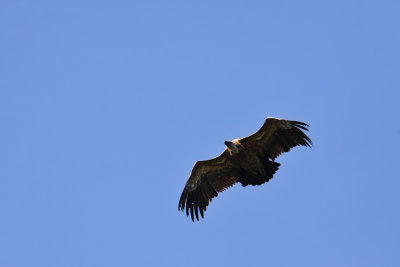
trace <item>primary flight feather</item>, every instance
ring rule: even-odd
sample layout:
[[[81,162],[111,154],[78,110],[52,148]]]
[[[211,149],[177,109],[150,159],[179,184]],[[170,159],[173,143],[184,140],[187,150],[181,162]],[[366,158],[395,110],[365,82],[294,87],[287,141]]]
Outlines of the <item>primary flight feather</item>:
[[[296,146],[306,146],[311,147],[312,141],[302,130],[308,130],[309,125],[301,122],[274,118],[269,117],[258,131],[250,136],[229,141],[224,142],[227,147],[218,157],[208,160],[196,162],[187,181],[179,201],[178,209],[182,211],[186,209],[186,215],[199,220],[199,214],[204,218],[204,212],[209,203],[215,197],[221,192],[238,182],[244,187],[248,185],[260,185],[270,180],[278,169],[280,164],[274,161],[276,157]]]

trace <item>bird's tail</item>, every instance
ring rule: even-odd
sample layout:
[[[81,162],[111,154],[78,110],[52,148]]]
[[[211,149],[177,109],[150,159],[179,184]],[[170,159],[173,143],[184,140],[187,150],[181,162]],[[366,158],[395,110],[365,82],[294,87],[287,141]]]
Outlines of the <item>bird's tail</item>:
[[[268,160],[264,162],[264,165],[265,171],[264,175],[257,176],[251,175],[250,174],[244,175],[244,178],[239,179],[239,180],[243,187],[247,186],[248,185],[260,185],[268,181],[273,178],[273,176],[278,169],[279,169],[280,163]]]
[[[273,176],[278,169],[279,169],[280,163],[268,160],[264,162],[264,165],[266,170],[266,174],[265,179],[268,179],[265,181],[267,181],[273,178]]]

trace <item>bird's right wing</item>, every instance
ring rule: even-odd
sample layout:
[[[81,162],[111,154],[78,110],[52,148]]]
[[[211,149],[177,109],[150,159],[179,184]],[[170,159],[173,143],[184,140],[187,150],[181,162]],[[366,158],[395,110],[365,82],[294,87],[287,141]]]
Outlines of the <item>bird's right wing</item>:
[[[239,139],[240,143],[252,149],[259,156],[269,158],[273,160],[281,154],[288,151],[295,146],[306,146],[311,147],[312,141],[303,131],[308,131],[309,125],[301,122],[274,118],[268,117],[262,127],[255,133],[247,137]]]
[[[202,218],[204,216],[204,212],[209,203],[212,199],[218,195],[218,193],[223,191],[237,182],[240,175],[236,167],[228,160],[229,152],[226,148],[225,151],[219,156],[213,159],[196,162],[193,168],[190,176],[186,183],[185,187],[180,198],[178,209],[183,211],[186,206],[186,215],[189,216],[189,212],[193,221],[194,221],[194,215],[198,221],[199,219],[199,211]]]

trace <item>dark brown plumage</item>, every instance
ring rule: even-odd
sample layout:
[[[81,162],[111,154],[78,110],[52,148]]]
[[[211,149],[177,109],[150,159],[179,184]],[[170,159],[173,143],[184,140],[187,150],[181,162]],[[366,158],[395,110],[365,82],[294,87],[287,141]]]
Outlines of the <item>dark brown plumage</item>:
[[[196,162],[194,166],[180,198],[178,209],[183,211],[186,207],[186,215],[199,220],[199,212],[202,218],[207,206],[218,194],[239,181],[243,186],[252,185],[260,185],[270,180],[278,169],[280,164],[274,161],[278,156],[296,146],[306,146],[311,147],[312,141],[302,130],[308,131],[309,126],[305,123],[274,118],[267,118],[262,127],[255,133],[247,137],[224,142],[227,147],[222,154],[215,158],[208,160]]]

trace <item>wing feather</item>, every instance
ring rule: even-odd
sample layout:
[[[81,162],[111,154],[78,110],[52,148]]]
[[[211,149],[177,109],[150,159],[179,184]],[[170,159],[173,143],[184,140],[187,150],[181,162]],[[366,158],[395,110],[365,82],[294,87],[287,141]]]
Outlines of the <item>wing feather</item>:
[[[239,142],[244,145],[252,148],[260,157],[269,158],[273,160],[281,154],[288,151],[295,146],[306,146],[311,147],[312,141],[303,131],[308,131],[309,125],[302,122],[274,118],[268,117],[262,127],[254,134],[244,138],[239,139]]]
[[[178,209],[184,211],[186,206],[186,215],[191,217],[194,222],[194,219],[199,220],[199,213],[202,218],[204,218],[204,212],[214,197],[218,196],[218,192],[222,192],[236,183],[239,182],[239,172],[233,164],[228,159],[230,153],[226,150],[219,156],[210,160],[196,162],[194,166],[191,174],[180,197]]]

